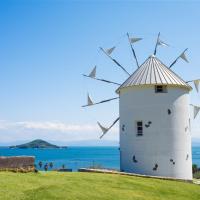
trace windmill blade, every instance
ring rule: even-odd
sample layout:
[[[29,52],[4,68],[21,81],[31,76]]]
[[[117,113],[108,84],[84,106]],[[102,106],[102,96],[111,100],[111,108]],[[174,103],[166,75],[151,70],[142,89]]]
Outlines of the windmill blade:
[[[101,101],[97,103],[95,104],[98,104],[104,103],[117,99],[119,99],[119,97],[114,97],[116,98],[113,98]]]
[[[103,133],[103,134],[107,133],[108,130],[109,129],[103,126],[98,122],[97,123],[101,129]]]
[[[175,60],[170,66],[169,68],[171,68],[179,59],[180,58],[181,58],[188,63],[189,62],[186,57],[185,53],[188,49],[187,47]]]
[[[90,106],[94,105],[94,104],[90,96],[89,95],[88,93],[87,96],[87,105],[81,107]]]
[[[96,68],[98,67],[95,66],[88,76],[88,77],[93,78],[97,77],[96,76]]]
[[[129,42],[132,43],[130,44],[135,43],[143,39],[144,38],[135,38],[137,37],[131,38],[128,36],[129,37]],[[128,33],[126,34],[128,35]]]
[[[195,86],[196,91],[199,92],[200,79],[196,79],[196,80],[187,81],[186,83],[193,82]]]
[[[168,47],[170,45],[166,43],[160,39],[160,33],[159,31],[158,35],[155,48],[154,53],[155,56],[157,52],[157,47],[160,46]]]
[[[100,46],[100,50],[106,55],[118,66],[127,74],[130,76],[130,72],[129,74],[128,72],[120,63],[110,56],[111,55],[106,52],[108,51],[106,51],[101,47]]]
[[[88,93],[88,99],[87,97],[88,101],[88,105],[93,105],[94,104],[89,95]]]
[[[106,50],[106,53],[109,55],[111,55],[113,51],[114,51],[116,47],[115,46],[111,48]]]
[[[88,104],[87,105],[83,105],[82,107],[86,107],[96,105],[103,103],[104,103],[114,100],[119,99],[119,97],[114,97],[116,98],[113,98],[105,100],[99,101],[101,102],[93,103],[93,101],[89,98],[88,100]],[[87,96],[89,97],[89,95]]]
[[[199,89],[200,79],[195,80],[193,81],[197,92],[199,92]]]
[[[139,64],[137,59],[135,51],[133,47],[132,43],[134,43],[138,41],[142,40],[142,38],[130,38],[128,32],[127,35],[130,45],[134,58],[136,62],[138,68],[139,68]]]
[[[154,55],[156,55],[157,51],[157,48],[160,35],[160,33],[159,31],[157,38],[155,47],[154,51]]]
[[[188,63],[190,62],[188,61],[186,56],[184,52],[180,55],[180,59],[181,58]]]
[[[158,45],[166,47],[169,47],[169,44],[166,43],[159,39],[158,40]]]
[[[99,122],[97,122],[103,133],[100,137],[100,140],[112,127],[119,121],[120,117],[118,117],[112,124],[110,127],[106,128],[102,126]]]
[[[120,86],[121,84],[111,81],[103,79],[95,78],[97,80],[102,81],[108,83],[114,84]]]
[[[131,75],[119,62],[112,58],[112,59],[123,71],[127,74],[128,74],[129,77]]]
[[[192,104],[189,105],[193,106],[194,116],[194,120],[196,118],[200,110],[200,107]]]
[[[120,86],[122,84],[118,83],[111,81],[107,80],[94,77],[92,77],[88,75],[83,74],[83,76],[94,79],[95,80],[96,80],[108,83]]]
[[[198,114],[200,110],[200,107],[198,106],[194,106],[194,120]]]

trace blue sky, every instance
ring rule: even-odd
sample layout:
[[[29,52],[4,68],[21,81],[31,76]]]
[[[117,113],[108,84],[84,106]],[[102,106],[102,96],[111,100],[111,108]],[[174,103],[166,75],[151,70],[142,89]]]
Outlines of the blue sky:
[[[116,50],[112,55],[131,72],[136,69],[127,41],[126,32],[145,39],[134,46],[141,64],[153,51],[157,34],[161,31],[161,39],[170,44],[170,48],[159,48],[157,56],[166,64],[170,64],[185,48],[189,48],[187,54],[190,64],[180,61],[174,66],[173,70],[186,80],[200,78],[200,30],[199,26],[200,16],[199,8],[200,2],[196,1],[96,1],[74,1],[32,0],[28,1],[16,0],[0,1],[0,92],[0,143],[10,143],[39,138],[65,142],[83,140],[97,140],[101,132],[96,125],[97,120],[108,126],[118,115],[118,101],[86,109],[80,107],[86,103],[86,95],[89,91],[92,98],[96,101],[116,96],[115,91],[116,87],[93,81],[82,77],[81,73],[88,73],[97,64],[97,73],[99,77],[122,83],[128,77],[99,51],[100,46],[107,48],[116,45]],[[103,140],[118,140],[117,126]],[[200,95],[193,91],[191,95],[191,101],[195,104],[200,104]],[[198,122],[195,122],[193,132],[193,137],[200,137],[200,127]],[[200,120],[199,116],[196,121]]]

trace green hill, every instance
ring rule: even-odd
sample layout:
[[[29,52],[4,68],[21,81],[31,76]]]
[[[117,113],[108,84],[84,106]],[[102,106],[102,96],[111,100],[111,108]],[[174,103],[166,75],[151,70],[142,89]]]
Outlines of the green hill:
[[[60,148],[60,147],[49,143],[43,140],[39,139],[32,141],[28,143],[23,144],[14,146],[10,146],[10,148]]]
[[[46,200],[44,199],[53,200],[104,200],[199,200],[200,194],[200,186],[195,184],[173,181],[153,179],[151,178],[143,178],[130,176],[114,175],[109,174],[87,173],[71,172],[73,173],[50,172],[28,173],[24,174],[22,173],[0,172],[0,199],[5,200],[23,200],[21,199],[30,200]]]

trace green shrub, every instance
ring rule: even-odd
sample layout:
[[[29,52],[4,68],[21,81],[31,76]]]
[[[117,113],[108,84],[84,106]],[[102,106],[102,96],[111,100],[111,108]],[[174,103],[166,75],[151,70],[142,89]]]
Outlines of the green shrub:
[[[199,171],[197,164],[193,164],[192,166],[192,170],[193,174]]]
[[[193,174],[193,178],[200,179],[200,171],[196,172]]]

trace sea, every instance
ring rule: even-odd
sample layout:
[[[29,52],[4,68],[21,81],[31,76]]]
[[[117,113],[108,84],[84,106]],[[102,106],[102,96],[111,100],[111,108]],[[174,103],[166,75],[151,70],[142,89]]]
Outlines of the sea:
[[[43,166],[47,163],[48,165],[51,161],[53,163],[53,167],[51,169],[49,166],[48,170],[58,169],[63,167],[73,169],[71,170],[76,171],[80,168],[87,167],[99,167],[119,170],[119,147],[67,147],[69,148],[53,149],[18,149],[4,148],[0,148],[0,156],[20,156],[24,155],[29,156],[35,156],[35,164],[38,170],[44,170]],[[192,156],[193,164],[197,164],[200,168],[200,146],[196,146],[192,148]],[[39,166],[39,162],[42,162],[42,167]]]

